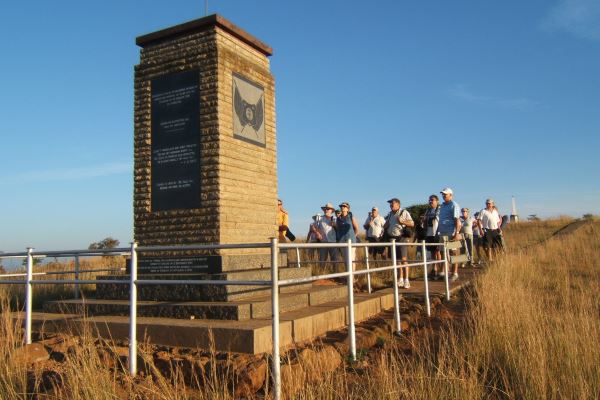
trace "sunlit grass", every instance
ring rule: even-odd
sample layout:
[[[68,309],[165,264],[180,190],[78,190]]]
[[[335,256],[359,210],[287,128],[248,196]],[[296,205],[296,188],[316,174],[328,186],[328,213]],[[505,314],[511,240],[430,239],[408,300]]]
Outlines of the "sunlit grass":
[[[291,392],[284,386],[286,398],[305,399],[466,399],[481,398],[504,399],[528,399],[551,398],[591,399],[600,398],[600,346],[596,343],[600,337],[600,266],[597,256],[600,251],[600,229],[592,222],[570,235],[547,239],[569,220],[551,220],[511,225],[506,231],[508,253],[487,268],[469,293],[452,301],[466,303],[464,318],[452,322],[439,331],[424,329],[387,343],[383,349],[371,351],[364,364],[348,364],[332,373],[313,371],[318,377]],[[217,357],[214,353],[206,368],[207,376],[185,377],[176,365],[170,376],[164,376],[153,366],[151,348],[140,345],[143,373],[134,380],[128,377],[125,364],[109,369],[99,357],[96,342],[89,337],[83,337],[80,351],[71,355],[59,367],[64,384],[39,398],[102,399],[130,398],[135,399],[232,399],[231,371],[216,373]],[[13,355],[22,343],[22,330],[9,316],[9,298],[5,291],[1,303],[3,312],[0,322],[0,398],[32,398],[27,392],[42,380],[42,371],[15,362]],[[257,398],[270,397],[270,393],[260,393]]]

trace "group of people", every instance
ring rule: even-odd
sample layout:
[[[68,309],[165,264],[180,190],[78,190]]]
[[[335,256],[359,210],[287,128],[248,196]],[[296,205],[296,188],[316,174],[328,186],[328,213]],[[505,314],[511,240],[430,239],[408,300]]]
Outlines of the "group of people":
[[[399,198],[388,199],[390,210],[385,217],[380,214],[378,207],[372,208],[362,226],[366,232],[366,240],[372,243],[387,242],[396,239],[396,253],[401,265],[408,265],[408,246],[402,244],[424,239],[426,243],[442,243],[446,241],[465,240],[469,254],[473,255],[473,248],[477,252],[478,260],[481,260],[481,248],[484,248],[489,261],[497,250],[503,247],[502,226],[503,221],[492,199],[487,199],[485,208],[471,217],[469,208],[462,208],[453,200],[454,194],[452,188],[445,188],[441,191],[442,201],[434,194],[430,195],[428,201],[429,207],[416,224],[409,211],[402,207]],[[358,241],[359,224],[352,213],[348,202],[341,202],[337,211],[331,202],[321,207],[323,214],[313,215],[307,236],[307,243],[344,243],[349,240],[354,243]],[[286,241],[286,234],[289,230],[287,213],[279,199],[278,212],[279,240]],[[341,260],[339,248],[320,248],[318,254],[320,262]],[[399,287],[410,288],[409,266],[400,268]],[[391,254],[386,254],[386,247],[370,247],[369,254],[375,259],[389,258]],[[433,280],[443,277],[444,271],[435,263],[430,275]],[[442,260],[441,246],[429,246],[432,256],[438,260]],[[458,264],[454,264],[451,280],[458,280]],[[353,262],[356,256],[354,247],[350,256]]]

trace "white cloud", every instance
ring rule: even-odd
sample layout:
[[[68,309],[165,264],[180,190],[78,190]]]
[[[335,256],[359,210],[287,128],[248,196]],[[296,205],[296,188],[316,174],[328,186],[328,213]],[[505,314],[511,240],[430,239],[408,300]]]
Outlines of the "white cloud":
[[[501,106],[506,108],[513,109],[521,111],[526,111],[534,109],[541,104],[534,100],[526,98],[516,98],[512,99],[496,99],[497,104]]]
[[[464,84],[456,84],[448,90],[449,94],[459,99],[469,102],[477,104],[496,106],[509,109],[521,111],[528,111],[537,108],[540,104],[538,101],[524,97],[514,98],[501,98],[479,94],[472,91]]]
[[[600,1],[596,0],[559,0],[559,2],[553,7],[542,21],[541,24],[542,29],[549,31],[562,31],[567,32],[577,37],[594,40],[600,40]]]
[[[0,178],[0,182],[7,183],[18,183],[41,182],[59,181],[80,180],[132,172],[132,165],[129,163],[116,162],[92,166],[84,167],[63,168],[24,172],[13,175]]]
[[[449,90],[450,94],[457,98],[476,103],[485,103],[489,102],[493,100],[493,98],[486,96],[477,95],[472,92],[468,89],[466,85],[462,84],[456,84]]]

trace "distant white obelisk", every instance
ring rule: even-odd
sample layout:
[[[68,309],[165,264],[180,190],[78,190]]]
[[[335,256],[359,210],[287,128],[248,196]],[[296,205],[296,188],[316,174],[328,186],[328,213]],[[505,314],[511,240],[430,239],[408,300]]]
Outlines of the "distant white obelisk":
[[[513,222],[518,222],[519,220],[518,214],[517,214],[515,197],[513,195],[512,198],[512,209],[510,217],[510,221]]]

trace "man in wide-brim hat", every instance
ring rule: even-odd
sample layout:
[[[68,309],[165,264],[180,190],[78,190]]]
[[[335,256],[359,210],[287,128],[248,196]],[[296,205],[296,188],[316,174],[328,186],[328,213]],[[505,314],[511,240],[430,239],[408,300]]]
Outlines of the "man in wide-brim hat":
[[[320,208],[325,212],[317,224],[318,231],[321,238],[321,243],[336,243],[336,232],[334,228],[335,220],[334,222],[333,214],[335,210],[332,203],[330,202]],[[334,262],[338,260],[339,249],[335,248],[319,248],[319,260],[322,262],[329,260]]]

